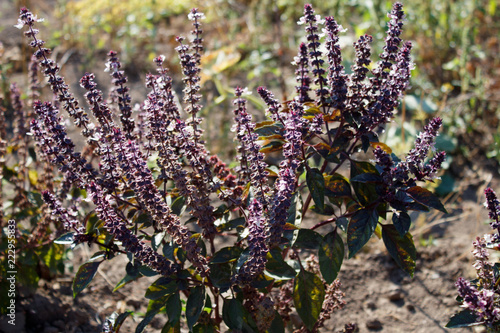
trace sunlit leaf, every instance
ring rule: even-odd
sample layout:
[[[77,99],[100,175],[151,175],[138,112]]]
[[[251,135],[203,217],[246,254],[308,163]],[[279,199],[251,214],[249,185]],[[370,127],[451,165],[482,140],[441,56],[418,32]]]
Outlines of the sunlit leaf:
[[[347,240],[349,252],[349,258],[352,258],[368,241],[372,235],[375,230],[376,226],[378,222],[378,215],[376,211],[363,209],[356,212],[351,218],[348,226],[347,233]]]
[[[277,280],[289,280],[295,277],[297,273],[294,269],[283,260],[282,256],[280,251],[276,249],[271,249],[267,256],[267,260],[266,264],[265,275]]]
[[[177,283],[173,280],[169,278],[165,277],[160,277],[148,288],[146,292],[145,297],[153,300],[161,297],[165,295],[172,294],[178,290]]]
[[[444,213],[448,213],[441,202],[433,193],[426,189],[419,186],[415,186],[410,188],[406,192],[409,196],[422,205],[436,209]]]
[[[279,140],[265,140],[262,145],[262,146],[259,151],[265,154],[282,150],[282,145],[283,147],[284,142]]]
[[[306,176],[306,180],[309,191],[316,205],[320,210],[324,209],[325,184],[325,180],[324,180],[323,175],[316,167],[311,169],[307,170]]]
[[[405,212],[395,212],[392,217],[392,221],[396,229],[402,237],[409,231],[411,224],[411,217]]]
[[[322,308],[325,295],[325,291],[324,284],[318,276],[310,272],[303,270],[301,270],[295,279],[294,284],[294,289],[293,298],[295,307],[305,326],[310,330],[311,330],[316,323]]]
[[[403,237],[399,234],[394,225],[382,225],[382,237],[385,245],[388,251],[392,257],[401,268],[411,276],[413,277],[414,272],[415,268],[416,256],[417,252],[410,233],[406,233]]]
[[[319,248],[318,255],[320,270],[323,277],[328,284],[332,283],[336,278],[341,268],[344,256],[344,244],[341,237],[338,234],[336,230],[335,230],[324,236]]]
[[[376,185],[372,183],[368,183],[352,182],[352,186],[360,203],[363,205],[367,205],[379,198],[379,196],[376,190]],[[350,178],[352,179],[359,175],[364,174],[369,174],[380,175],[376,169],[373,165],[368,162],[359,162],[353,161],[351,164],[351,169]]]
[[[99,266],[102,261],[91,261],[93,262],[88,262],[81,265],[74,279],[72,287],[73,291],[73,298],[88,286],[87,285],[91,282],[97,271]]]
[[[385,152],[388,154],[392,154],[392,150],[389,146],[384,143],[380,142],[370,142],[370,144],[374,149],[378,147],[379,147]]]

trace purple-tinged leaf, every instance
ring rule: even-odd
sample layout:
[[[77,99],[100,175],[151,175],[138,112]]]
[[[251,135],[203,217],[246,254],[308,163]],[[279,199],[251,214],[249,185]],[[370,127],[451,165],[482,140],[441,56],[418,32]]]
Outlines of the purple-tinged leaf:
[[[210,261],[211,264],[217,264],[230,262],[235,260],[239,258],[241,254],[242,250],[241,248],[233,246],[234,247],[225,247],[220,250],[214,254]]]
[[[394,213],[392,217],[392,221],[396,229],[399,233],[402,238],[409,230],[411,225],[411,217],[405,212],[396,212],[398,213]]]
[[[187,300],[186,309],[186,316],[187,324],[191,332],[194,325],[197,321],[203,309],[205,302],[205,287],[201,285],[196,287],[192,288],[189,296]]]
[[[325,183],[322,173],[317,168],[313,168],[308,170],[306,176],[306,180],[309,191],[313,199],[316,206],[320,211],[324,210]]]
[[[382,237],[385,245],[388,251],[392,257],[400,267],[412,277],[414,273],[415,268],[416,254],[416,250],[411,234],[407,232],[403,237],[399,234],[394,225],[382,225]]]
[[[378,215],[376,211],[363,209],[356,212],[351,218],[348,226],[347,233],[347,240],[349,252],[349,258],[352,258],[368,241],[372,235],[375,230],[376,226],[378,222]]]
[[[321,311],[325,295],[325,291],[324,284],[318,276],[310,272],[303,270],[301,270],[295,279],[294,284],[294,289],[293,298],[295,307],[300,317],[308,329],[311,330],[316,323]]]
[[[340,236],[335,229],[335,230],[324,236],[323,240],[319,248],[318,255],[320,270],[323,277],[328,284],[332,283],[336,278],[341,267],[343,261],[344,255],[344,244]]]
[[[426,189],[419,186],[410,187],[406,192],[409,196],[419,203],[428,207],[436,209],[444,213],[448,213],[441,202],[433,193]]]
[[[145,297],[152,300],[157,299],[165,295],[172,294],[178,290],[178,286],[175,280],[165,277],[160,277],[148,288],[146,292]]]
[[[96,273],[98,268],[102,261],[91,261],[93,262],[88,262],[81,265],[74,279],[72,287],[73,291],[73,297],[80,293],[92,280]]]

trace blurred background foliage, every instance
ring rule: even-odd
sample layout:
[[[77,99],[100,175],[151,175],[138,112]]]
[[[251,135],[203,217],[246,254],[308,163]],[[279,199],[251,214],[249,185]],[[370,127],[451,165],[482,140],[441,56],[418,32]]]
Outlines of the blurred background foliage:
[[[121,0],[74,0],[70,1],[26,1],[35,12],[40,3],[55,7],[55,17],[47,17],[46,23],[52,38],[46,38],[50,45],[81,55],[81,72],[103,68],[105,53],[110,49],[118,50],[126,71],[132,79],[143,80],[146,72],[154,68],[151,60],[158,54],[166,54],[174,80],[180,80],[177,63],[175,36],[188,34],[190,28],[186,15],[191,7],[197,7],[208,16],[203,26],[206,49],[204,57],[202,79],[205,98],[211,101],[204,109],[206,136],[213,153],[225,154],[232,135],[229,131],[231,124],[233,90],[235,86],[248,86],[253,92],[258,85],[265,85],[283,100],[292,99],[295,83],[292,62],[300,42],[304,41],[304,28],[295,24],[302,15],[304,2],[300,0]],[[397,154],[411,149],[414,137],[428,118],[438,115],[444,119],[444,129],[437,143],[438,149],[448,151],[448,167],[439,190],[443,195],[452,190],[455,178],[463,176],[464,165],[486,164],[497,170],[500,159],[500,131],[498,127],[500,111],[500,5],[497,0],[426,0],[419,2],[411,1],[403,2],[407,18],[402,38],[413,42],[416,67],[413,72],[412,89],[407,92],[402,108],[392,125],[387,128],[385,139]],[[387,16],[393,1],[377,0],[317,1],[309,1],[322,17],[332,15],[347,31],[340,38],[346,68],[349,72],[353,56],[352,44],[360,34],[373,34],[373,61],[381,53],[385,35]],[[264,107],[255,94],[251,101],[257,109],[255,115],[262,116]]]

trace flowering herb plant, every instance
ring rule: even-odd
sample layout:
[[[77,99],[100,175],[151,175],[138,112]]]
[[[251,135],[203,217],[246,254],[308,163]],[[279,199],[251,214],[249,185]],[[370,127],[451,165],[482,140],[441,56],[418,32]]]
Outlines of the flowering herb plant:
[[[53,102],[34,101],[30,132],[35,140],[40,159],[58,167],[61,177],[54,187],[43,191],[43,199],[61,224],[60,237],[54,242],[64,244],[97,243],[101,249],[76,272],[72,290],[75,296],[90,283],[101,263],[125,253],[129,260],[124,277],[115,290],[144,276],[158,276],[157,280],[147,289],[148,309],[136,331],[141,332],[158,313],[166,313],[168,317],[164,332],[179,331],[181,324],[196,332],[220,330],[223,324],[233,331],[256,332],[283,332],[286,327],[301,332],[318,332],[333,311],[345,305],[337,277],[345,255],[345,241],[350,259],[375,235],[382,238],[390,254],[402,269],[412,276],[415,268],[416,252],[410,232],[410,211],[445,210],[438,198],[419,184],[433,180],[446,156],[443,152],[429,156],[442,121],[438,118],[432,119],[417,139],[414,147],[402,161],[377,136],[378,129],[391,120],[409,83],[412,64],[410,57],[411,43],[400,40],[404,16],[401,3],[396,3],[392,9],[381,60],[371,67],[371,35],[361,36],[354,45],[356,52],[351,74],[346,73],[340,51],[339,34],[343,29],[332,17],[320,18],[309,4],[304,6],[304,15],[298,23],[305,26],[307,41],[301,44],[295,60],[297,85],[295,98],[282,104],[265,86],[256,90],[266,105],[266,121],[255,123],[247,108],[246,89],[235,88],[233,132],[238,143],[236,167],[230,168],[216,156],[211,156],[203,140],[202,120],[198,115],[201,108],[200,61],[203,48],[201,21],[204,15],[193,8],[188,17],[193,23],[192,40],[179,37],[177,50],[183,75],[183,104],[177,103],[171,78],[161,55],[155,59],[157,71],[146,76],[147,96],[141,105],[133,107],[127,82],[116,52],[110,50],[106,66],[114,86],[107,100],[97,87],[93,74],[86,73],[80,81],[88,106],[86,111],[71,93],[43,41],[37,37],[36,18],[29,10],[22,8],[18,26],[25,29],[36,58],[55,96]],[[68,134],[61,110],[67,113],[86,140],[86,148],[80,152]],[[116,332],[129,313],[110,316],[102,327],[104,332]],[[68,209],[68,203],[84,199],[90,208],[79,215]],[[266,161],[266,154],[281,153],[280,165],[272,166]],[[305,219],[311,211],[322,217],[314,223]],[[298,313],[301,322],[292,324],[290,314]],[[358,152],[374,153],[371,161]]]
[[[489,212],[490,226],[496,232],[492,234],[486,234],[482,237],[477,237],[473,244],[474,247],[473,254],[476,261],[473,266],[476,270],[477,278],[469,281],[462,277],[457,280],[456,285],[459,295],[457,299],[461,304],[464,309],[451,318],[446,327],[453,328],[482,325],[486,328],[488,332],[497,332],[500,326],[500,298],[498,298],[500,278],[500,263],[493,263],[489,261],[490,255],[488,249],[494,250],[498,251],[500,242],[500,203],[495,192],[490,188],[486,188],[485,193],[486,201],[485,205]]]

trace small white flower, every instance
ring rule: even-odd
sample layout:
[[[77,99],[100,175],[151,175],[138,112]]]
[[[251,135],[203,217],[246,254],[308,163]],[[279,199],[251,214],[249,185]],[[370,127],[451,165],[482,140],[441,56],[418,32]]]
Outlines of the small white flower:
[[[194,21],[195,19],[202,20],[200,19],[204,19],[206,18],[204,14],[205,13],[201,13],[197,12],[196,13],[190,12],[188,15],[188,19],[192,21]]]
[[[19,29],[22,29],[24,26],[24,22],[20,19],[18,19],[18,23],[15,25],[13,26]]]

